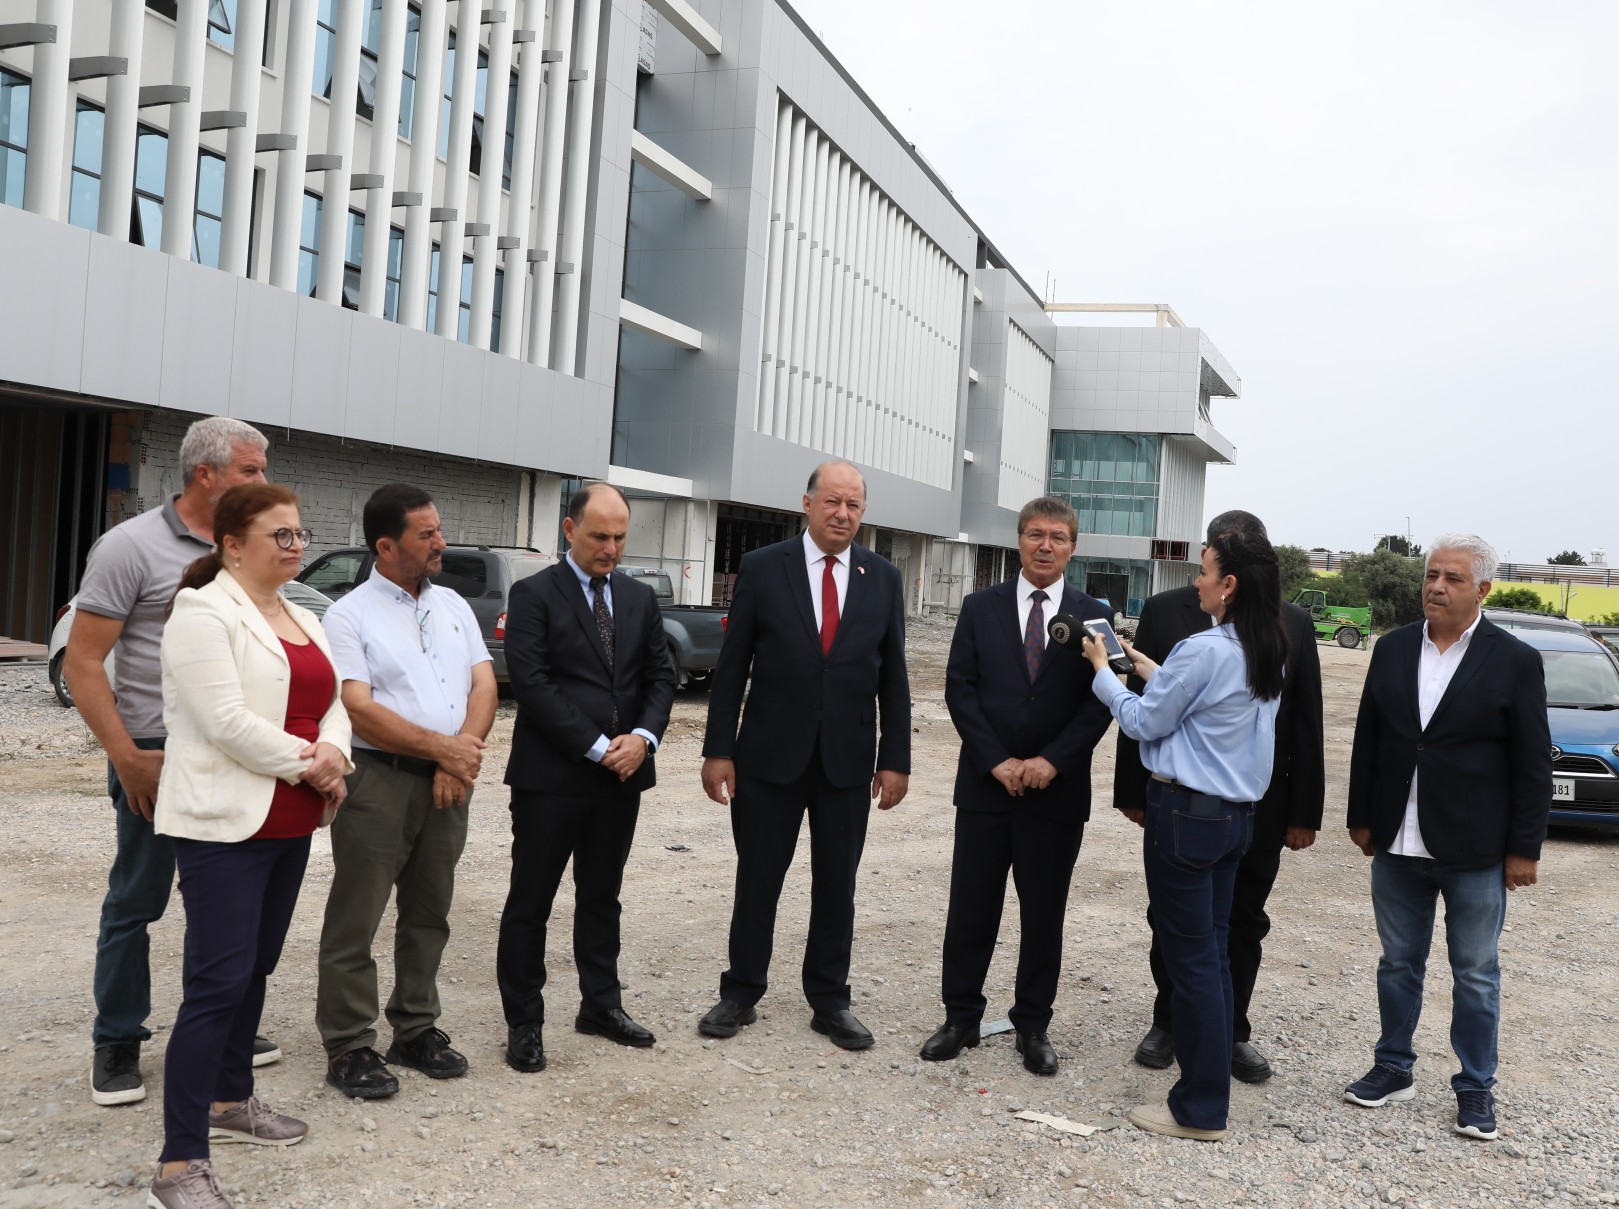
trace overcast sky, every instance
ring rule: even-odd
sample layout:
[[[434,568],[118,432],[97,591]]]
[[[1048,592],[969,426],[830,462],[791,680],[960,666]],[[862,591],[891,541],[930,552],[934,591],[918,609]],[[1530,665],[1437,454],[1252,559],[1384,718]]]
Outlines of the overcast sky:
[[[1422,545],[1443,529],[1475,529],[1519,562],[1602,546],[1619,562],[1619,2],[1370,3],[1344,8],[1299,3],[1049,0],[792,0],[800,13],[955,192],[960,202],[1037,292],[1051,274],[1061,301],[1168,301],[1189,325],[1204,328],[1243,379],[1242,399],[1214,401],[1215,425],[1238,445],[1237,465],[1209,468],[1208,511],[1243,506],[1262,515],[1278,542],[1367,550],[1378,533],[1412,531]]]

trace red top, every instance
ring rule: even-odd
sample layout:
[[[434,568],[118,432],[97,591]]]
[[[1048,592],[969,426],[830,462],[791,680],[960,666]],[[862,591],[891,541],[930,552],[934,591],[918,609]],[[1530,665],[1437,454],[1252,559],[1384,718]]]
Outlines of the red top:
[[[320,721],[331,705],[336,688],[335,674],[328,659],[313,641],[296,646],[283,639],[282,644],[290,664],[291,677],[284,730],[305,742],[313,742],[318,738]],[[305,783],[292,785],[278,779],[266,821],[252,838],[296,838],[312,834],[318,827],[325,805],[324,795]]]

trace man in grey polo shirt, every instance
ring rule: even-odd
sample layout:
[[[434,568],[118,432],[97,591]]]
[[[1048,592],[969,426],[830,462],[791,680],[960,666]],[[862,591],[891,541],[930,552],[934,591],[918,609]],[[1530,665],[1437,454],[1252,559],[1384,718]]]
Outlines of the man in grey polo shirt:
[[[159,648],[167,609],[187,565],[213,550],[214,507],[229,487],[265,481],[267,440],[255,428],[236,419],[212,417],[195,422],[184,436],[179,453],[184,491],[106,532],[92,547],[76,601],[76,614],[65,654],[64,671],[80,713],[109,756],[108,785],[116,816],[116,851],[101,912],[93,986],[97,1012],[93,1027],[92,1100],[101,1106],[137,1102],[146,1096],[138,1060],[141,1045],[151,1035],[145,1024],[151,1005],[148,926],[165,913],[176,867],[169,838],[154,834],[152,817],[164,746]],[[273,1044],[259,1037],[255,1066],[281,1056]],[[104,668],[109,652],[116,654],[114,684]]]
[[[425,490],[394,483],[374,491],[364,507],[362,527],[376,561],[370,578],[331,607],[323,620],[354,731],[355,771],[331,830],[334,871],[320,941],[316,1020],[328,1057],[327,1082],[351,1097],[375,1099],[393,1095],[399,1084],[385,1063],[404,1064],[438,1080],[466,1074],[467,1062],[436,1024],[442,1010],[435,980],[448,937],[455,868],[467,839],[468,805],[498,701],[494,672],[476,618],[462,596],[429,580],[442,569],[444,542],[437,508]],[[371,946],[389,899],[397,888],[393,990],[385,1012],[394,1034],[385,1059],[377,1054],[378,978]]]

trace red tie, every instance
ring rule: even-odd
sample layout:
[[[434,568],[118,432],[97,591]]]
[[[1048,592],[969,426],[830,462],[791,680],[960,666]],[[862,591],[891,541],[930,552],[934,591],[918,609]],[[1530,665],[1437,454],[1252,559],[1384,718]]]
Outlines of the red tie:
[[[822,585],[822,618],[820,635],[824,656],[829,655],[834,642],[839,621],[838,593],[834,577],[835,556],[827,555],[824,560],[824,571]]]

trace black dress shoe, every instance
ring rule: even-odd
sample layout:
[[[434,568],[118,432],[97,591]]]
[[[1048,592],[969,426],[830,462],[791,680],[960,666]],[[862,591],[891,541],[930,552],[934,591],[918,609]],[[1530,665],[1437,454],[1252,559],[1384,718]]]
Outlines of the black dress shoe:
[[[962,1049],[977,1047],[980,1043],[980,1032],[977,1025],[958,1027],[945,1023],[925,1042],[920,1051],[920,1058],[930,1061],[948,1061],[958,1057]]]
[[[708,1036],[720,1038],[734,1037],[742,1026],[749,1025],[757,1021],[757,1010],[751,1005],[745,1006],[735,1001],[723,998],[700,1020],[698,1027],[700,1032]]]
[[[1172,1035],[1167,1029],[1154,1025],[1136,1048],[1133,1057],[1137,1064],[1153,1069],[1166,1069],[1174,1062],[1173,1043]]]
[[[874,1045],[874,1037],[847,1008],[839,1011],[828,1013],[816,1012],[812,1015],[811,1026],[812,1030],[827,1036],[838,1046],[846,1050],[864,1050]]]
[[[507,1064],[515,1070],[526,1073],[546,1070],[547,1061],[542,1042],[542,1025],[536,1022],[530,1022],[509,1027],[506,1054]]]
[[[1054,1076],[1058,1070],[1058,1058],[1045,1032],[1027,1033],[1018,1031],[1016,1045],[1017,1052],[1023,1055],[1023,1066],[1032,1074],[1043,1076]]]
[[[652,1047],[655,1040],[654,1035],[627,1015],[621,1007],[599,1009],[582,1006],[576,1020],[576,1030],[583,1033],[601,1036],[624,1046],[638,1048]]]
[[[1262,1083],[1272,1076],[1273,1070],[1267,1059],[1248,1042],[1240,1041],[1233,1044],[1231,1059],[1233,1077],[1246,1083]]]

